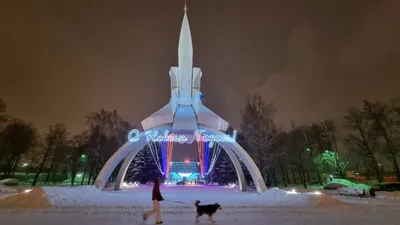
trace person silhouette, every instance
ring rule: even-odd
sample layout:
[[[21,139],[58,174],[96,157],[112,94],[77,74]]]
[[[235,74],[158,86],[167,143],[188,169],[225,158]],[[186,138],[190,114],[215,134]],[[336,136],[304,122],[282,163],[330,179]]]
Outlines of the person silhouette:
[[[161,219],[161,214],[160,201],[163,201],[164,199],[161,194],[160,190],[160,186],[161,180],[158,176],[154,181],[154,184],[152,194],[153,209],[143,214],[143,220],[145,221],[151,216],[154,214],[156,214],[156,224],[161,224],[163,223]]]

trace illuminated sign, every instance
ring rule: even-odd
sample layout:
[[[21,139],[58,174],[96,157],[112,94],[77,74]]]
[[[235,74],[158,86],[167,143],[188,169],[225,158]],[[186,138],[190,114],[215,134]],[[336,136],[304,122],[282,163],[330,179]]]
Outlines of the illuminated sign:
[[[235,129],[233,132],[232,137],[226,134],[220,135],[208,135],[205,130],[196,130],[194,133],[193,139],[199,142],[200,141],[209,142],[209,147],[212,148],[215,142],[219,143],[226,142],[231,143],[236,142],[236,138],[237,132]],[[145,134],[147,142],[160,142],[164,141],[173,142],[177,142],[182,144],[187,142],[188,138],[184,135],[168,135],[171,133],[166,129],[162,135],[158,135],[158,131],[146,131]],[[129,132],[128,136],[128,140],[132,142],[136,142],[140,140],[138,136],[140,133],[138,129],[134,129]]]

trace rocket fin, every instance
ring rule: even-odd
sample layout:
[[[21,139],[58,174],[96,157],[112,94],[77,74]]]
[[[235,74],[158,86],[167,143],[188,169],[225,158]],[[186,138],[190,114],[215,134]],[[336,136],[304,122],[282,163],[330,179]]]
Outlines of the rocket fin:
[[[172,123],[174,115],[172,103],[170,102],[162,108],[154,113],[150,116],[141,122],[143,129],[146,130],[165,124]]]
[[[229,123],[227,122],[215,113],[202,104],[200,104],[198,112],[197,122],[202,125],[210,127],[214,129],[222,131],[226,131],[229,125]]]

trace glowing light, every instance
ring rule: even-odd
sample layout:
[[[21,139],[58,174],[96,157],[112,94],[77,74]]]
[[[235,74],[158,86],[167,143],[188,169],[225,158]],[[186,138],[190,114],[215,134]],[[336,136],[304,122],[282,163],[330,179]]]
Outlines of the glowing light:
[[[190,163],[190,161],[188,160],[183,161],[186,163]]]
[[[28,193],[32,191],[32,189],[28,189],[24,190],[24,193]]]
[[[128,134],[128,140],[132,142],[136,142],[140,140],[139,139],[137,136],[140,134],[139,130],[135,129],[131,130]]]
[[[196,130],[192,141],[195,139],[200,142],[200,137],[203,137],[203,141],[208,142],[209,149],[213,147],[215,142],[229,142],[231,143],[236,142],[237,131],[235,129],[233,132],[232,137],[226,134],[222,135],[209,135],[205,134],[206,130]],[[163,134],[159,135],[158,131],[146,131],[145,133],[147,142],[160,142],[164,141],[173,142],[177,142],[182,144],[190,141],[189,138],[184,135],[168,135],[171,133],[166,129]],[[138,129],[134,129],[129,132],[128,137],[128,141],[135,142],[139,141],[139,137],[140,133]]]
[[[204,150],[203,167],[203,172],[202,176],[208,175],[207,174],[209,169],[208,170],[209,166],[209,160],[210,150],[209,146],[207,142],[204,142],[203,146]]]
[[[211,163],[207,172],[205,173],[208,174],[212,171],[212,168],[213,170],[215,164],[220,152],[221,148],[221,147],[222,146],[218,145],[214,147],[213,154],[211,158]]]
[[[286,192],[289,194],[297,194],[296,190],[295,189],[291,189],[293,190]]]
[[[168,178],[170,169],[170,165],[172,164],[171,160],[172,158],[173,146],[173,142],[169,141],[163,141],[161,145],[162,158],[163,164],[163,168],[165,172],[165,178]],[[170,136],[174,136],[173,132],[172,134],[171,132]]]
[[[202,178],[204,174],[204,140],[203,136],[199,136],[197,142],[198,140],[198,148],[199,156],[200,170],[200,174]]]
[[[321,192],[317,191],[316,190],[313,194],[317,195],[321,195]]]
[[[158,152],[156,146],[157,145],[153,142],[149,142],[148,145],[150,152],[160,173],[164,175],[165,173],[166,172],[162,170],[159,157],[158,156]]]
[[[207,131],[203,130],[197,130],[194,132],[194,136],[198,142],[199,141],[201,140],[201,137],[203,137],[203,141],[210,143],[208,144],[209,148],[211,148],[213,147],[215,142],[219,143],[224,142],[226,142],[231,143],[236,142],[237,131],[235,130],[234,130],[231,138],[229,135],[208,135],[204,133]]]
[[[78,176],[76,177],[82,177],[82,174],[80,173],[76,175]]]
[[[184,177],[188,177],[193,174],[191,173],[178,173],[179,176],[183,178]]]
[[[23,166],[24,167],[28,166],[29,164],[28,163],[24,163]]]

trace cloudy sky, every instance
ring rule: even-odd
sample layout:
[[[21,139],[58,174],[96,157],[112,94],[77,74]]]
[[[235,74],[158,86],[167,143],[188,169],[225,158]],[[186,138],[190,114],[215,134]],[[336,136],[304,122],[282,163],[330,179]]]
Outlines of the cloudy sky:
[[[188,16],[191,28],[194,47],[194,65],[203,69],[202,90],[205,95],[205,104],[237,128],[240,122],[240,111],[246,95],[256,92],[260,94],[268,101],[273,101],[278,110],[276,116],[277,123],[286,127],[293,121],[298,124],[306,124],[327,118],[340,119],[348,107],[360,104],[362,99],[385,100],[400,96],[400,76],[398,69],[400,58],[400,4],[398,0],[279,0],[188,0]],[[0,8],[0,97],[6,101],[10,112],[19,117],[34,123],[42,130],[54,122],[64,122],[73,134],[85,130],[84,115],[101,108],[116,109],[122,116],[133,124],[139,125],[141,121],[168,102],[170,95],[169,67],[177,65],[177,50],[184,0],[129,0],[102,1],[98,0],[3,1]]]

